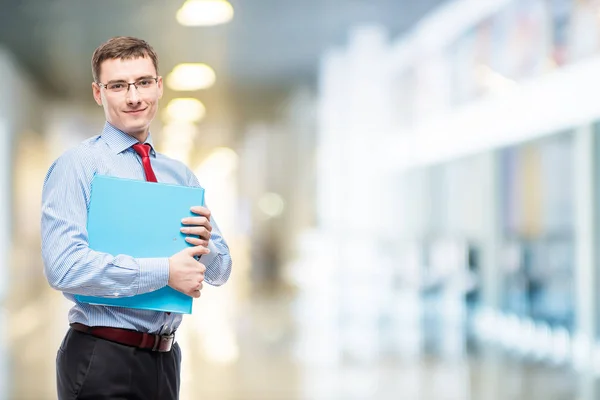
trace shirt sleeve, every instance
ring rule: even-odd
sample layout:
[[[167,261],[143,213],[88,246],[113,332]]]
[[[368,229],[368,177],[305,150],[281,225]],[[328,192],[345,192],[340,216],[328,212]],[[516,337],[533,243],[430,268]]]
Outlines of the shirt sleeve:
[[[231,273],[232,265],[232,260],[230,254],[229,248],[213,216],[211,214],[211,224],[212,228],[211,235],[208,245],[210,253],[202,256],[200,260],[206,267],[205,280],[208,284],[215,286],[219,286],[223,284],[228,280]],[[192,172],[188,170],[188,177],[189,175],[188,185],[192,187],[201,187],[196,177]]]
[[[66,153],[53,163],[45,178],[42,195],[42,217],[41,221],[42,251],[45,275],[51,287],[66,293],[104,297],[126,297],[157,290],[167,285],[169,274],[169,263],[167,258],[134,258],[124,254],[114,255],[96,251],[89,248],[87,229],[87,214],[94,171],[88,164],[90,156],[77,149]]]

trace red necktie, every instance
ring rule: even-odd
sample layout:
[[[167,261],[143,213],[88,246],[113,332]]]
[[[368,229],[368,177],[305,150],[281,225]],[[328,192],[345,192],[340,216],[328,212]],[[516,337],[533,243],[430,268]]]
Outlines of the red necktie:
[[[142,162],[146,178],[146,181],[153,182],[158,182],[154,172],[152,168],[149,155],[150,153],[151,147],[149,144],[145,144],[137,143],[131,147],[139,154],[142,159]],[[170,311],[165,314],[170,315]]]
[[[149,144],[145,144],[137,143],[131,147],[139,154],[142,159],[142,162],[146,178],[146,181],[153,182],[157,182],[157,179],[152,168],[149,155],[151,148]]]

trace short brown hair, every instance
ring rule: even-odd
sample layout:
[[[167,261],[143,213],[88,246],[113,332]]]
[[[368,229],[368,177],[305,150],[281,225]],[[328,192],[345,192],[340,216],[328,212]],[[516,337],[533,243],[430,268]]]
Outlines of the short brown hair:
[[[120,36],[112,38],[98,47],[93,53],[91,62],[93,78],[95,82],[99,82],[100,71],[102,62],[111,59],[129,59],[149,57],[151,59],[158,75],[158,56],[152,47],[145,41],[137,38]]]

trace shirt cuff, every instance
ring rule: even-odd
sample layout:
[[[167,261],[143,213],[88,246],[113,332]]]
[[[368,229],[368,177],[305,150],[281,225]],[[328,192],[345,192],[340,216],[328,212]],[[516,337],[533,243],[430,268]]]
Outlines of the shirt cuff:
[[[201,256],[199,261],[207,267],[214,261],[217,256],[218,256],[219,252],[215,245],[214,245],[212,240],[210,240],[207,247],[210,251],[210,253],[209,254],[205,254]]]
[[[141,294],[158,290],[164,287],[168,284],[169,276],[169,262],[168,258],[139,258],[138,260],[140,267],[140,275],[138,289],[138,294]]]

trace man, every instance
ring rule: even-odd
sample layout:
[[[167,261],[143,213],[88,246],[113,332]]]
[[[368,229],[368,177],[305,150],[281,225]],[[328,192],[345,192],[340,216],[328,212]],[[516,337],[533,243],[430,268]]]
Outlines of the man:
[[[181,314],[84,304],[76,301],[73,295],[114,296],[130,296],[156,290],[167,285],[194,298],[198,298],[204,281],[212,285],[220,285],[227,282],[231,269],[229,250],[208,209],[200,206],[191,208],[195,217],[184,218],[182,231],[192,246],[168,258],[140,258],[102,253],[89,248],[86,226],[92,178],[96,174],[198,187],[199,183],[194,175],[186,166],[155,151],[149,130],[163,92],[163,79],[158,74],[157,54],[145,41],[130,37],[115,37],[98,47],[92,56],[93,98],[104,110],[106,122],[101,134],[87,140],[60,156],[50,168],[44,182],[42,206],[42,251],[46,277],[52,287],[63,292],[67,298],[75,303],[69,313],[70,327],[58,351],[56,363],[58,395],[60,400],[73,399],[177,399],[179,390],[181,353],[173,334],[182,320]]]

